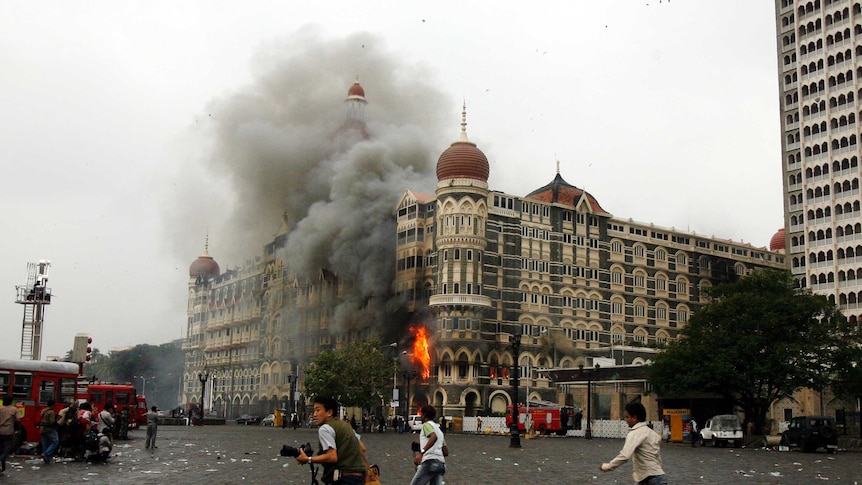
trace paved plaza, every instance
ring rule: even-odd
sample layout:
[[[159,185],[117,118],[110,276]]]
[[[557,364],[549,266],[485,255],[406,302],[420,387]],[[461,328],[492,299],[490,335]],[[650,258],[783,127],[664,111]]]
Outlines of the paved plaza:
[[[58,462],[49,466],[13,457],[0,483],[175,484],[311,484],[310,467],[298,465],[294,459],[278,456],[282,444],[316,443],[316,430],[306,428],[297,430],[228,424],[224,426],[185,427],[179,426],[160,426],[156,451],[144,449],[145,431],[132,431],[128,441],[118,441],[108,465]],[[631,464],[626,464],[616,471],[604,473],[598,470],[599,464],[614,457],[624,440],[568,438],[551,437],[521,440],[522,448],[513,450],[508,436],[481,436],[449,433],[447,439],[451,454],[445,479],[446,485],[518,484],[631,484]],[[815,483],[862,484],[862,452],[817,453],[785,452],[748,448],[737,449],[702,447],[671,443],[662,446],[663,460],[670,484],[724,483],[768,484],[810,484]],[[410,434],[363,434],[371,462],[380,465],[383,485],[408,485],[414,472],[409,444],[418,437]]]

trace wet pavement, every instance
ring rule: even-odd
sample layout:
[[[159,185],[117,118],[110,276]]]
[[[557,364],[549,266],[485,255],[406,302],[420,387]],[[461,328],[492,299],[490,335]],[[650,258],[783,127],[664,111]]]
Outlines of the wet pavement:
[[[311,484],[311,474],[307,465],[299,466],[294,459],[278,456],[282,445],[312,442],[316,450],[316,429],[296,429],[230,425],[197,427],[160,426],[156,451],[144,449],[145,431],[132,431],[128,441],[117,441],[112,457],[107,464],[88,464],[77,462],[58,462],[48,466],[19,457],[12,457],[0,483],[175,484]],[[615,457],[624,440],[568,438],[521,439],[522,449],[509,448],[509,436],[481,436],[449,433],[447,437],[450,453],[445,480],[447,485],[508,483],[515,484],[632,484],[630,463],[612,472],[599,472],[598,465]],[[775,484],[810,484],[826,482],[862,485],[862,452],[817,453],[781,452],[757,448],[716,448],[663,443],[662,456],[670,484],[722,483]],[[382,484],[409,484],[414,470],[409,444],[418,437],[410,434],[363,434],[371,462],[380,464]]]

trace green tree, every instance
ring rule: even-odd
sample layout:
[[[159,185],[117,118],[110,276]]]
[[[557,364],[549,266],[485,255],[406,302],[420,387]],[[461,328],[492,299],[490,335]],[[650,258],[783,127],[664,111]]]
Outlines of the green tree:
[[[138,393],[143,393],[145,386],[148,404],[153,404],[165,409],[169,409],[177,405],[180,382],[184,366],[184,354],[180,348],[173,344],[157,345],[140,344],[126,350],[116,351],[104,355],[96,348],[92,353],[92,359],[83,365],[83,375],[89,380],[118,383],[134,383]],[[69,361],[71,357],[71,349],[66,355],[65,360]]]
[[[855,409],[859,399],[862,399],[862,348],[858,345],[848,345],[839,349],[837,353],[837,366],[833,374],[834,378],[830,386],[833,392],[839,399],[842,399],[851,404],[851,409]],[[862,427],[860,427],[860,437],[862,437]]]
[[[352,342],[342,351],[327,350],[319,354],[308,368],[304,382],[306,392],[312,397],[320,395],[332,396],[345,406],[354,406],[366,409],[372,409],[380,404],[386,393],[390,381],[396,368],[396,360],[388,355],[377,340],[372,340],[365,342]]]
[[[752,422],[756,430],[763,430],[769,405],[775,400],[790,396],[803,387],[821,389],[829,383],[833,370],[839,367],[836,350],[849,341],[858,341],[858,330],[847,325],[846,319],[826,297],[797,290],[792,276],[788,271],[760,270],[732,283],[718,285],[709,292],[710,302],[696,312],[678,335],[647,369],[650,381],[658,395],[669,396],[698,391],[718,394],[744,412],[746,422]]]

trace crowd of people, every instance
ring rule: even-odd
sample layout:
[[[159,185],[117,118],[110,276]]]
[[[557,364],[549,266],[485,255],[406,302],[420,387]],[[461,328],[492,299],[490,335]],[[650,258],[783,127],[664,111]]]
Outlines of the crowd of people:
[[[33,450],[46,465],[50,465],[57,457],[80,459],[88,459],[92,456],[99,456],[103,459],[108,457],[116,439],[127,439],[129,426],[131,419],[128,408],[118,411],[113,403],[107,403],[98,411],[91,402],[72,402],[59,411],[55,413],[55,401],[49,398],[40,412],[37,424],[40,441],[39,446]],[[16,443],[16,430],[20,416],[19,409],[13,405],[11,396],[4,396],[0,408],[0,475],[6,471],[7,460],[12,454],[20,452],[16,448],[23,443]],[[147,413],[147,448],[156,448],[155,442],[158,423],[157,407],[153,406],[151,411]]]

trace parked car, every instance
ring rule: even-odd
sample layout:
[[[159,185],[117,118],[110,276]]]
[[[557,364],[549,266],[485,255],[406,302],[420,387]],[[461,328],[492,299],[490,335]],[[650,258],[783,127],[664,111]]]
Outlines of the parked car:
[[[702,445],[705,446],[709,440],[714,447],[732,445],[737,448],[743,445],[743,436],[742,425],[737,415],[717,415],[706,421],[700,432]]]
[[[260,425],[263,426],[274,426],[275,415],[273,414],[269,414],[264,418],[260,421]]]
[[[805,452],[812,452],[821,447],[825,448],[828,453],[834,453],[837,448],[837,437],[834,418],[827,416],[803,416],[792,418],[786,431],[782,434],[781,445],[801,448],[800,449]]]
[[[259,417],[248,414],[244,414],[235,420],[237,424],[252,425],[259,423],[260,419]]]
[[[411,432],[417,432],[421,431],[423,422],[422,423],[421,415],[411,415],[408,417],[407,424]]]

